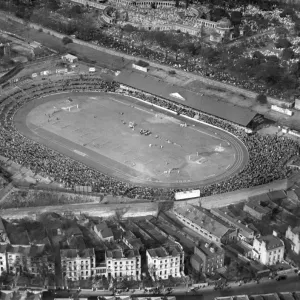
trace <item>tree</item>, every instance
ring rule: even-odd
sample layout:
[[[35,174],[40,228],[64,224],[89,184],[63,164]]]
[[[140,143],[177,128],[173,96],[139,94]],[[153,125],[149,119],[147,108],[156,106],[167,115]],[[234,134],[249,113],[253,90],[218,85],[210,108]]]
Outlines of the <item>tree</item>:
[[[178,59],[179,51],[181,48],[181,47],[177,40],[175,38],[172,42],[172,44],[170,46],[171,50],[175,52],[175,60],[177,61]]]
[[[62,38],[62,43],[65,45],[72,43],[73,43],[73,40],[70,38],[66,36]]]
[[[286,37],[286,36],[288,33],[288,31],[286,27],[280,26],[276,28],[275,31],[277,35],[284,37]]]
[[[289,61],[287,60],[293,59],[295,54],[293,50],[290,48],[285,48],[282,52],[281,56],[282,60]]]
[[[223,18],[223,17],[227,17],[228,18],[229,16],[227,12],[222,8],[216,7],[218,8],[213,9],[211,12],[211,20],[216,22]]]
[[[280,15],[280,17],[283,17],[295,15],[295,12],[293,8],[291,7],[287,7],[287,9],[286,7]]]
[[[130,24],[126,24],[123,28],[124,32],[132,33],[132,32],[136,31],[136,28]]]
[[[275,47],[278,48],[288,48],[292,46],[291,42],[288,39],[284,38],[279,38],[275,44]]]
[[[59,9],[60,7],[60,1],[58,0],[47,0],[46,3],[47,10],[48,8],[51,11],[55,11]]]
[[[271,86],[277,84],[281,79],[283,72],[283,70],[281,66],[280,65],[273,62],[268,62],[260,65],[256,75],[256,79],[264,81],[267,84]]]
[[[240,11],[233,11],[231,14],[231,15],[230,19],[232,23],[235,27],[235,25],[240,25],[242,20],[243,15],[242,14]]]
[[[258,94],[256,97],[256,101],[261,104],[263,104],[263,105],[267,103],[267,98],[265,94]]]
[[[252,54],[252,58],[257,59],[261,61],[264,61],[265,60],[265,56],[259,51],[256,51]]]
[[[294,25],[294,29],[297,34],[299,34],[300,32],[300,20],[297,20]]]

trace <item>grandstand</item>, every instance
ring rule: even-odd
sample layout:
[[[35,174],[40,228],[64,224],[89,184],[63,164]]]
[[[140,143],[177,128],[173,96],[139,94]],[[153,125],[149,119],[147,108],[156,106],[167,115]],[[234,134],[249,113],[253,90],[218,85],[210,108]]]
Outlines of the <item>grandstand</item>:
[[[203,96],[178,86],[173,86],[161,81],[150,75],[146,75],[133,71],[123,71],[118,76],[116,80],[123,86],[126,88],[130,88],[143,91],[152,95],[159,97],[193,108],[202,112],[231,122],[241,126],[246,127],[250,124],[252,119],[258,114],[248,108],[236,106],[220,100],[220,101],[204,95]]]

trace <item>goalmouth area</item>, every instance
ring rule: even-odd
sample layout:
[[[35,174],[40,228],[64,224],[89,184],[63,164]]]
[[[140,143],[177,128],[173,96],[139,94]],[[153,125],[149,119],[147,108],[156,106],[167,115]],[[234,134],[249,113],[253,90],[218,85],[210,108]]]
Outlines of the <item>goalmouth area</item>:
[[[14,119],[17,130],[26,136],[34,140],[106,174],[139,185],[168,188],[182,188],[199,187],[221,181],[242,170],[248,161],[248,151],[242,142],[229,133],[195,121],[187,121],[184,117],[173,115],[131,97],[118,94],[99,92],[77,92],[51,95],[31,101],[17,111]]]

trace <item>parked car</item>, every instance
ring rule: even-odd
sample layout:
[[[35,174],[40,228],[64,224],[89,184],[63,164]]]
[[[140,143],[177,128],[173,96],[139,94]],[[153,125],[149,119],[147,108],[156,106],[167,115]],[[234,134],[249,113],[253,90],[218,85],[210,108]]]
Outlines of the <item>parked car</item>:
[[[286,275],[280,275],[275,279],[278,281],[284,280],[288,278],[287,277]]]

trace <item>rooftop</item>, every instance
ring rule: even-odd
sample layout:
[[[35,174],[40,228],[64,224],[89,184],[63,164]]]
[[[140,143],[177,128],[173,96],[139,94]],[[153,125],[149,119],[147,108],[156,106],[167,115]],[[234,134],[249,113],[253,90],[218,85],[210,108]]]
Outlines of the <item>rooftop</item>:
[[[216,246],[218,245],[212,244],[213,243],[208,244],[208,247],[204,246],[207,244],[205,243],[199,243],[199,245],[197,247],[200,251],[204,253],[207,257],[211,257],[216,256],[222,254],[224,254],[224,250],[220,247]],[[211,251],[210,248],[214,248],[214,252]]]
[[[270,201],[270,200],[267,194],[263,194],[261,195],[260,195],[249,197],[249,201],[244,205],[262,214],[268,214],[271,210],[269,207],[260,205],[263,203],[269,203]]]
[[[128,259],[140,256],[139,251],[136,249],[126,249],[124,250],[120,249],[116,249],[114,250],[107,250],[106,253],[106,257],[109,258],[114,259],[118,259],[127,258]]]
[[[70,54],[63,55],[64,58],[69,59],[77,59],[77,56],[75,56],[71,54]]]
[[[25,246],[21,246],[7,245],[7,247],[6,249],[8,253],[22,254],[27,256],[36,257],[41,255],[46,254],[45,247],[45,245],[37,245]]]
[[[291,231],[295,234],[300,234],[300,226],[299,226],[292,228]]]
[[[211,209],[212,214],[217,215],[215,216],[221,217],[227,220],[229,224],[230,224],[239,229],[242,230],[243,234],[252,235],[253,237],[254,232],[253,230],[242,223],[237,219],[232,217],[225,212],[221,210],[218,208],[215,208]]]
[[[105,228],[100,231],[102,238],[107,238],[114,237],[112,230],[109,228]]]
[[[177,207],[173,210],[180,214],[194,223],[208,231],[209,233],[221,238],[232,228],[223,221],[206,210],[200,207],[191,205],[186,205],[188,206],[181,207]]]
[[[180,255],[183,252],[181,248],[177,245],[165,245],[167,246],[157,248],[149,249],[147,250],[150,256],[154,258],[155,257],[164,257],[171,256],[176,257]]]
[[[95,228],[98,230],[96,231],[100,231],[108,227],[106,223],[107,222],[102,222],[99,224],[95,225]]]
[[[202,96],[178,86],[174,86],[161,81],[151,75],[147,75],[132,71],[122,71],[115,80],[118,82],[154,95],[177,103],[186,105],[190,107],[201,111],[205,113],[219,117],[244,126],[248,125],[256,114],[256,113],[247,108],[232,105],[232,104],[209,97],[204,95]],[[169,95],[175,93],[179,93],[185,100],[178,99]]]
[[[6,230],[1,217],[0,218],[0,232],[5,232]]]
[[[292,293],[290,292],[282,292],[284,293],[280,293],[280,298],[283,300],[295,300],[295,299]]]
[[[263,242],[263,240],[266,244],[266,249],[269,250],[275,249],[280,247],[284,246],[284,245],[283,241],[279,238],[273,235],[265,235],[267,236],[262,236],[256,239],[261,242]]]
[[[270,200],[273,201],[281,200],[286,198],[287,197],[285,192],[282,190],[277,190],[279,191],[274,191],[270,192],[267,194]]]
[[[68,240],[67,242],[69,247],[73,249],[82,250],[83,250],[87,247],[86,246],[83,236],[71,236]]]
[[[203,263],[203,261],[200,256],[199,256],[195,254],[194,253],[191,257],[191,260],[193,260],[197,262],[198,264],[202,265]]]
[[[11,244],[14,245],[28,245],[30,244],[30,240],[28,234],[26,230],[20,227],[10,223],[7,223],[6,227],[6,231]]]
[[[64,249],[60,250],[61,258],[66,258],[70,259],[79,257],[80,258],[89,258],[95,255],[94,249],[92,248],[87,248],[81,251],[76,249]]]

